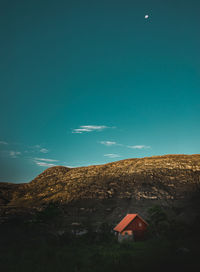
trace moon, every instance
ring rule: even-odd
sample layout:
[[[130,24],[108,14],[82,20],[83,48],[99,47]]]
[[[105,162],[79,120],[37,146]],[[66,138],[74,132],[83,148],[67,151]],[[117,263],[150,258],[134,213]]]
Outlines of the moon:
[[[149,15],[145,15],[145,17],[143,18],[148,19],[149,17]]]

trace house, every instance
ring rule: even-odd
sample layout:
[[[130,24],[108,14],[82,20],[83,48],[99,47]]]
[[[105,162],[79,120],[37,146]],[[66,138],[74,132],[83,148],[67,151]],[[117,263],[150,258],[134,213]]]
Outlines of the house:
[[[114,229],[118,234],[118,241],[120,242],[126,240],[133,240],[137,241],[139,240],[143,240],[145,236],[145,234],[147,230],[148,223],[137,214],[127,214],[122,220]]]

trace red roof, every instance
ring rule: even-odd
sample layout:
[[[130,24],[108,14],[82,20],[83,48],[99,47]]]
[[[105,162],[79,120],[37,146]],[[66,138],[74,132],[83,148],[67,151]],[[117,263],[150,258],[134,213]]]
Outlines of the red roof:
[[[114,230],[118,232],[122,232],[125,228],[126,227],[127,227],[129,223],[133,221],[137,216],[146,224],[148,224],[137,214],[127,214],[114,229]]]

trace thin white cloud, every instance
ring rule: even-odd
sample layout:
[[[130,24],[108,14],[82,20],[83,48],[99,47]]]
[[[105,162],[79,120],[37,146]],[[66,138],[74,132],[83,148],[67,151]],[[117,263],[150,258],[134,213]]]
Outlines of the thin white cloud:
[[[41,147],[41,145],[34,145],[33,148],[40,149]]]
[[[142,145],[136,145],[132,146],[127,146],[128,148],[135,149],[145,149],[152,148],[150,146]]]
[[[8,145],[8,143],[4,141],[0,141],[0,144],[3,145]]]
[[[43,167],[51,167],[56,166],[55,162],[58,162],[58,160],[46,158],[39,158],[35,157],[33,161],[37,164],[36,165]]]
[[[108,146],[119,145],[114,141],[100,141],[100,144]]]
[[[45,167],[50,167],[57,166],[55,164],[44,162],[39,161],[35,161],[35,162],[38,166]]]
[[[41,146],[41,145],[38,144],[33,146],[27,147],[30,149],[25,152],[28,153],[30,152],[33,153],[38,152],[43,153],[47,153],[50,151],[48,149]]]
[[[93,125],[85,125],[83,126],[79,126],[81,127],[72,130],[72,133],[81,134],[85,132],[101,131],[105,129],[111,128],[110,127],[102,125],[101,126]]]
[[[21,156],[21,152],[17,151],[9,151],[9,156],[12,158],[17,158],[20,154]]]
[[[75,129],[71,132],[73,133],[80,134],[84,132],[89,132],[92,130],[85,129],[81,128],[83,129],[80,128],[79,129]]]
[[[58,160],[51,159],[41,158],[33,158],[38,161],[51,162],[58,162]]]
[[[116,154],[106,154],[103,156],[111,158],[117,158],[121,156],[117,154]]]
[[[49,151],[49,150],[45,148],[41,148],[39,151],[42,153],[48,153]]]
[[[99,143],[106,146],[120,146],[129,148],[134,149],[147,149],[152,147],[145,145],[134,145],[130,146],[128,145],[120,144],[114,141],[100,141]]]

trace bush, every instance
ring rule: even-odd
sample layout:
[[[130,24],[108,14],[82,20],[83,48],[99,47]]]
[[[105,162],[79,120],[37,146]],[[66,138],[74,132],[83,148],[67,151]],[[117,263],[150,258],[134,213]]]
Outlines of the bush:
[[[60,216],[58,215],[61,215],[61,211],[58,205],[55,204],[57,203],[49,203],[49,204],[45,209],[40,212],[36,213],[35,218],[34,218],[36,222],[45,222],[56,218]]]
[[[151,235],[156,236],[165,235],[167,232],[169,228],[169,222],[166,214],[163,210],[159,205],[153,205],[148,211],[149,216],[148,220],[149,224],[149,228],[148,230],[151,237]]]

